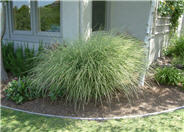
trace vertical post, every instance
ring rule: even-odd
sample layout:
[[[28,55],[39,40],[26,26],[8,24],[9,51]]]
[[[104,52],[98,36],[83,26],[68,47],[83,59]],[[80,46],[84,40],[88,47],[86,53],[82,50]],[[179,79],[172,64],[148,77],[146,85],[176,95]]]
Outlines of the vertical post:
[[[87,40],[90,36],[92,32],[92,1],[90,0],[81,0],[80,3],[80,37],[85,40]]]
[[[150,58],[150,41],[152,33],[153,19],[155,13],[155,9],[157,5],[157,0],[152,0],[151,3],[151,7],[150,11],[149,18],[147,26],[147,30],[146,34],[147,33],[145,38],[144,41],[146,43],[146,47],[148,51],[146,51],[146,61],[147,65],[146,63],[146,68],[144,72],[144,73],[141,74],[141,77],[140,86],[144,86],[145,78],[147,69],[149,68],[150,62],[149,64]]]
[[[6,71],[5,71],[2,59],[2,55],[1,48],[2,50],[1,45],[3,43],[1,43],[3,35],[4,35],[5,29],[5,18],[6,20],[5,16],[5,12],[4,8],[5,10],[3,2],[0,2],[0,19],[1,17],[0,22],[0,49],[1,47],[0,52],[0,59],[1,57],[0,66],[0,70],[1,68],[0,74],[1,72],[0,80],[2,81],[6,81],[8,78]]]

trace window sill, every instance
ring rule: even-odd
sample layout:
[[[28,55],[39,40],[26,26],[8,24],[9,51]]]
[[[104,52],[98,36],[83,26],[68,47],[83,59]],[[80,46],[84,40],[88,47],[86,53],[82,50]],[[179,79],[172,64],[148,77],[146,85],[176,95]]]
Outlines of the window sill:
[[[41,43],[39,42],[48,43],[52,43],[50,44],[57,42],[61,43],[63,40],[61,36],[62,35],[58,36],[53,36],[55,35],[51,36],[43,36],[39,35],[41,36],[33,35],[27,35],[17,34],[13,34],[10,36],[9,36],[5,34],[5,37],[4,35],[3,40],[8,41],[19,41],[27,43]]]

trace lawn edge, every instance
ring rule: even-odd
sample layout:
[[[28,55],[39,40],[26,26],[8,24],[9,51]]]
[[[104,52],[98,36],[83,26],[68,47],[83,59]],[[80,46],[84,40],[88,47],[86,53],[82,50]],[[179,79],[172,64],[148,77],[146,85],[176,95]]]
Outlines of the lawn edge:
[[[124,116],[116,117],[117,116],[113,117],[100,117],[92,118],[84,117],[80,117],[64,116],[54,115],[50,114],[46,114],[34,112],[23,110],[19,109],[6,106],[2,105],[0,105],[0,107],[12,110],[26,113],[36,115],[48,117],[52,117],[66,119],[84,120],[107,120],[122,119],[132,118],[145,117],[152,116],[161,114],[166,113],[174,112],[175,111],[180,109],[184,109],[184,106],[182,106],[166,110],[158,112],[149,113],[145,114],[135,115]]]

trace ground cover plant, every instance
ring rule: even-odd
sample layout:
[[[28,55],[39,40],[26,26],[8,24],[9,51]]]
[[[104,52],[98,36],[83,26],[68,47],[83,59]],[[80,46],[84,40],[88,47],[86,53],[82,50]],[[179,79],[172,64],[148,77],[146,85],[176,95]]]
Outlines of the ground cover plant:
[[[12,74],[14,79],[9,82],[6,89],[5,90],[6,98],[11,100],[15,102],[16,104],[20,104],[26,101],[34,99],[38,97],[34,91],[34,87],[30,88],[30,80],[26,77],[25,77],[30,69],[34,67],[35,61],[34,57],[40,54],[43,49],[43,47],[41,43],[40,45],[37,52],[36,52],[34,48],[32,49],[28,48],[28,45],[22,45],[15,48],[14,43],[8,43],[2,45],[2,51],[3,61],[6,71]]]
[[[173,67],[165,67],[163,68],[158,68],[156,72],[155,77],[156,81],[157,81],[161,84],[172,85],[176,86],[177,85],[180,83],[182,83],[184,76],[183,78],[183,74],[180,73],[182,72],[178,69]]]
[[[11,100],[15,102],[17,104],[21,104],[26,101],[34,99],[39,97],[39,95],[36,95],[36,94],[33,88],[30,88],[30,81],[27,77],[23,77],[21,78],[16,79],[18,80],[13,80],[10,82],[8,84],[7,88],[5,90],[6,98]]]
[[[94,132],[94,131],[101,132],[105,132],[103,131],[110,132],[180,132],[184,131],[184,110],[180,110],[170,113],[147,117],[143,118],[127,119],[116,120],[100,121],[75,120],[65,119],[56,118],[52,118],[34,115],[14,111],[2,108],[1,111],[1,131],[4,132],[13,132],[11,131],[18,132],[32,131],[35,132],[43,132],[47,131],[52,132],[61,131],[66,132],[64,131],[79,132],[83,131]]]
[[[64,97],[66,101],[71,102],[75,104],[86,104],[91,101],[97,102],[97,101],[101,102],[104,98],[109,101],[111,100],[112,96],[117,93],[121,92],[128,97],[135,96],[138,90],[137,87],[140,82],[140,76],[145,70],[146,65],[145,58],[145,51],[143,42],[141,42],[129,36],[125,35],[120,36],[109,33],[98,33],[94,35],[87,41],[81,40],[75,41],[71,43],[65,43],[65,45],[60,45],[54,50],[45,50],[37,59],[37,64],[30,73],[30,77],[32,81],[32,83],[36,88],[38,93],[40,93],[44,96],[49,96],[52,100],[56,100],[60,97]]]

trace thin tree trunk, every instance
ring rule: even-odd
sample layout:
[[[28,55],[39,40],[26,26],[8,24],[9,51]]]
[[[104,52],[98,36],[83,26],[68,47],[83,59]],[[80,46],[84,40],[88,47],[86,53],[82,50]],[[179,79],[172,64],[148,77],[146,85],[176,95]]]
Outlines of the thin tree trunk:
[[[2,50],[1,45],[3,43],[1,43],[3,35],[4,35],[5,29],[5,13],[4,6],[2,2],[0,2],[0,31],[1,29],[0,34],[0,46],[1,50],[0,48],[0,53],[1,63],[0,61],[1,65],[0,63],[1,69],[0,73],[1,71],[1,77],[0,78],[1,82],[4,81],[8,80],[8,77],[6,72],[4,68],[2,56],[2,53],[1,48]]]

